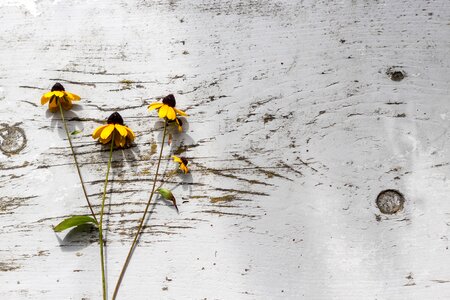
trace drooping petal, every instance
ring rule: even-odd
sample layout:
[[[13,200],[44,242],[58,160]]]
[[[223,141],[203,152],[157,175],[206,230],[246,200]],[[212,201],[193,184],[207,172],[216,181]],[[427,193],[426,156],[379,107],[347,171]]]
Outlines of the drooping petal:
[[[41,98],[41,105],[43,105],[47,103],[51,98],[53,96],[53,92],[48,92],[44,94]]]
[[[115,127],[122,137],[126,137],[127,135],[127,131],[125,126],[118,124],[113,125],[115,126]]]
[[[100,136],[99,140],[102,144],[106,144],[110,142],[112,138],[112,135],[109,135],[107,139],[102,139]]]
[[[122,137],[121,141],[120,142],[120,147],[123,148],[125,147],[127,139],[126,137]]]
[[[77,95],[69,92],[65,92],[66,95],[69,100],[74,101],[79,101],[81,98]]]
[[[126,129],[128,133],[128,135],[127,135],[130,141],[134,141],[135,137],[135,135],[133,131],[129,128],[125,126]]]
[[[181,159],[182,158],[180,158],[177,156],[173,155],[172,157],[174,161],[179,163],[182,164],[183,163]]]
[[[176,114],[174,108],[170,107],[168,107],[167,112],[167,118],[170,120],[174,120],[176,118]]]
[[[160,118],[165,118],[167,114],[169,107],[168,105],[163,105],[159,110],[158,114]]]
[[[103,125],[96,128],[92,134],[92,137],[95,139],[99,138],[101,133],[103,129],[109,125],[110,124],[105,124],[107,125]]]
[[[183,116],[187,116],[187,114],[183,111],[180,110],[176,108],[174,108],[175,111],[178,115]]]
[[[65,97],[60,98],[59,100],[62,106],[65,110],[70,110],[72,107],[72,102],[69,100],[64,96]]]
[[[179,132],[181,133],[183,130],[182,124],[183,124],[181,120],[177,117],[175,118],[175,122]]]
[[[155,102],[157,103],[153,103],[149,105],[148,109],[149,111],[160,108],[160,107],[164,105],[163,103]]]
[[[49,105],[49,109],[51,112],[55,112],[59,110],[58,103],[58,99],[56,97],[52,97],[52,99],[50,99]]]
[[[186,175],[189,171],[186,165],[182,163],[181,165],[180,163],[180,168]]]
[[[108,124],[108,126],[102,130],[101,134],[100,135],[101,139],[105,140],[110,136],[113,131],[115,127],[114,124]]]
[[[122,147],[120,146],[121,144],[121,140],[125,138],[117,134],[115,134],[114,138],[114,142],[117,148],[118,147]]]

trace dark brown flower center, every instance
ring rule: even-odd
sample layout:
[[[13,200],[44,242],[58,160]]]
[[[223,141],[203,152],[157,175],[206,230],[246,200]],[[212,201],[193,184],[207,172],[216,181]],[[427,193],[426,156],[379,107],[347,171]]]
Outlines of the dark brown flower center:
[[[114,112],[114,113],[110,115],[107,121],[108,124],[117,124],[124,125],[124,123],[123,119],[119,113],[118,112]]]
[[[55,91],[65,91],[64,87],[59,83],[58,83],[54,84],[54,85],[51,90],[52,92]]]
[[[173,94],[171,94],[167,95],[167,96],[163,98],[162,102],[167,105],[171,107],[175,107],[176,106],[176,102],[175,98]]]
[[[184,157],[180,157],[180,158],[183,163],[183,164],[187,166],[188,162],[189,161],[185,158]]]

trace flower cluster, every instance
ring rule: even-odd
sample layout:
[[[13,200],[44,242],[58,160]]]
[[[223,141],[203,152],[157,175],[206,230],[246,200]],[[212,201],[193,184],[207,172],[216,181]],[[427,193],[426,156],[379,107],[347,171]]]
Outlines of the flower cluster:
[[[63,110],[70,110],[73,106],[72,101],[77,101],[81,99],[78,95],[65,91],[64,87],[59,83],[55,83],[50,92],[45,93],[41,98],[41,105],[49,103],[49,110],[52,112],[60,111],[61,116],[77,169],[81,184],[89,207],[91,211],[92,216],[72,216],[64,220],[53,229],[58,233],[69,228],[89,223],[97,226],[99,233],[100,255],[102,271],[102,279],[103,299],[107,299],[105,268],[106,262],[104,258],[103,221],[104,212],[109,173],[111,168],[114,148],[124,148],[128,147],[132,144],[136,137],[135,133],[128,127],[124,123],[122,116],[117,112],[112,113],[107,120],[106,124],[98,127],[92,132],[92,138],[99,141],[102,145],[110,143],[110,149],[101,205],[98,219],[89,200],[72,144],[71,139],[66,123]],[[148,111],[157,110],[158,116],[164,120],[164,129],[160,152],[151,193],[145,209],[144,214],[140,220],[137,231],[114,291],[113,300],[116,296],[127,265],[142,229],[144,220],[153,196],[156,191],[161,197],[172,202],[178,213],[178,208],[175,197],[171,191],[162,187],[156,188],[160,164],[162,157],[165,137],[166,137],[168,124],[175,124],[181,133],[183,129],[183,123],[179,116],[188,116],[185,112],[176,108],[176,101],[173,94],[163,97],[162,102],[156,102],[149,105]],[[188,164],[188,160],[184,157],[172,156],[173,161],[179,164],[179,169],[185,174],[189,173]],[[172,136],[169,132],[169,146]]]

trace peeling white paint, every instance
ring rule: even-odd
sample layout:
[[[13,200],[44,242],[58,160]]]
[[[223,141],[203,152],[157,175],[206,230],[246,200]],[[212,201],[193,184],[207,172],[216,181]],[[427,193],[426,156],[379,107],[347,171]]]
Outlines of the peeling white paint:
[[[99,253],[95,232],[55,234],[51,228],[69,214],[88,214],[60,119],[39,105],[40,96],[58,80],[69,90],[83,97],[79,106],[67,114],[70,131],[81,130],[73,139],[90,198],[98,211],[108,151],[93,141],[89,133],[114,111],[119,110],[127,123],[137,133],[136,147],[114,153],[107,219],[107,273],[110,296],[148,196],[156,160],[150,145],[161,142],[161,123],[145,109],[154,98],[174,93],[179,107],[188,111],[185,134],[175,137],[171,148],[190,158],[191,175],[171,177],[165,185],[173,189],[179,203],[180,215],[168,203],[158,200],[124,279],[119,299],[446,299],[450,294],[449,214],[449,144],[450,44],[450,4],[446,1],[218,1],[212,0],[168,1],[6,1],[0,4],[1,32],[0,99],[0,123],[22,128],[26,134],[27,146],[16,154],[0,153],[0,299],[97,299],[101,298]],[[399,189],[407,199],[403,211],[394,215],[382,215],[374,203],[378,193],[386,189]],[[398,69],[406,74],[403,80],[393,81],[386,72]],[[169,172],[175,167],[168,160],[163,162],[163,170]],[[0,126],[1,142],[6,138]]]

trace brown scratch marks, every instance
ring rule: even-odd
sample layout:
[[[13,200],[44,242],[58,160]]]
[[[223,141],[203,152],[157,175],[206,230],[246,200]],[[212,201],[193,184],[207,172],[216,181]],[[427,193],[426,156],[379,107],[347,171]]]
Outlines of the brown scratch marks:
[[[303,173],[302,172],[295,169],[291,166],[286,163],[282,162],[279,162],[279,166],[281,166],[288,169],[293,172],[302,176],[303,176]]]
[[[26,204],[27,200],[32,199],[38,197],[36,196],[29,196],[27,197],[2,197],[0,204],[0,215],[5,214],[10,214],[16,209],[22,206],[25,206],[29,204]]]
[[[220,176],[238,180],[238,181],[242,181],[247,182],[253,184],[258,184],[266,186],[273,186],[273,184],[271,184],[257,180],[243,178],[233,174],[228,174],[224,172],[224,170],[209,168],[196,162],[195,164],[208,173],[209,173]]]
[[[211,203],[226,202],[230,202],[236,199],[236,195],[232,194],[227,194],[229,195],[226,195],[218,197],[211,197],[210,200]]]
[[[35,107],[39,107],[38,106],[37,104],[30,101],[22,100],[23,101],[19,101],[21,102],[29,104]]]
[[[57,69],[55,70],[49,70],[52,71],[62,72],[71,73],[76,73],[92,75],[114,75],[118,76],[127,75],[130,73],[109,73],[105,70],[96,72],[92,72],[76,70],[62,69]],[[46,71],[48,71],[47,69]]]
[[[231,189],[221,188],[216,188],[216,190],[221,191],[230,192],[240,194],[256,195],[261,196],[269,196],[269,194],[263,192],[259,192],[244,190]]]
[[[299,161],[305,166],[309,168],[315,172],[318,172],[318,170],[311,166],[310,163],[308,163],[304,161],[299,157],[297,157],[298,162]]]
[[[16,270],[20,268],[20,266],[18,265],[13,261],[9,262],[0,262],[0,272],[5,272],[12,271]]]
[[[59,78],[53,78],[48,80],[60,82],[65,82],[78,85],[82,85],[91,86],[95,88],[96,86],[96,84],[87,82],[81,82],[69,80],[67,80]]]
[[[431,280],[432,282],[439,283],[450,283],[450,280],[443,280],[437,279],[435,280]]]
[[[0,170],[7,170],[18,169],[26,167],[31,164],[27,161],[26,161],[21,164],[23,165],[8,166],[7,168],[4,163],[0,163]]]
[[[271,178],[276,177],[284,179],[291,181],[293,181],[292,179],[282,175],[273,171],[268,170],[255,164],[252,162],[247,158],[238,154],[233,154],[233,155],[237,160],[242,161],[246,163],[251,166],[255,167],[255,170],[267,176],[267,178]]]
[[[100,111],[106,112],[121,111],[136,109],[144,107],[147,107],[148,104],[144,102],[143,103],[139,105],[129,106],[130,105],[119,107],[103,107],[98,105],[92,104],[87,105],[90,106],[94,107]],[[120,91],[118,90],[113,90],[116,91]]]
[[[196,211],[193,213],[204,213],[213,214],[221,216],[235,216],[249,218],[253,219],[259,217],[255,215],[254,215],[239,213],[226,212],[215,210],[204,210],[202,211]]]
[[[42,90],[46,90],[48,89],[38,87],[30,86],[22,85],[18,87],[20,88],[33,89]]]

